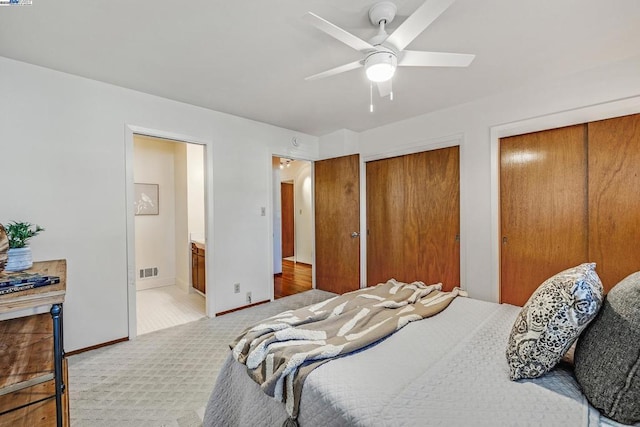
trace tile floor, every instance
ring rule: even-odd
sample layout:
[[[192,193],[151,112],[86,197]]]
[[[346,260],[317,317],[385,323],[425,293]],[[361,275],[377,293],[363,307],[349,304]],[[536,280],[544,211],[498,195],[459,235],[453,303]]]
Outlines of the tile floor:
[[[199,319],[205,317],[205,298],[201,295],[197,293],[188,293],[174,285],[137,291],[136,306],[137,304],[137,334],[140,335],[182,324],[194,321]]]

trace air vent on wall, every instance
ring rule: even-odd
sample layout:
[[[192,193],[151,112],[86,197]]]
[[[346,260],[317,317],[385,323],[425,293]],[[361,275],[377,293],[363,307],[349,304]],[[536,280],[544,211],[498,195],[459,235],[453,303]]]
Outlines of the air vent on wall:
[[[158,271],[159,271],[157,267],[152,267],[154,268],[148,268],[140,269],[139,272],[139,278],[146,278],[151,277],[158,276]]]

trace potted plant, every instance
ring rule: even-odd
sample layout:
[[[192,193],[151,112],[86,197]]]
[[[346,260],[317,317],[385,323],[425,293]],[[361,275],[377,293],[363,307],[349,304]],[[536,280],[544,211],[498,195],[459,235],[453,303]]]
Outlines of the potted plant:
[[[6,264],[7,258],[8,246],[9,246],[8,242],[8,238],[4,226],[0,223],[0,272],[3,271]]]
[[[33,265],[31,249],[27,244],[30,239],[45,230],[38,225],[34,225],[28,222],[19,222],[13,221],[4,225],[9,242],[8,259],[5,268],[6,271],[22,271],[28,269]]]

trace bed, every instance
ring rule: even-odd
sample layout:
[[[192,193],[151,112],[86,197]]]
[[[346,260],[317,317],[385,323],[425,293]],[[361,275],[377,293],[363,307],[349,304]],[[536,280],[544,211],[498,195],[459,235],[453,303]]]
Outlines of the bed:
[[[301,427],[322,426],[464,426],[514,425],[579,426],[618,425],[595,410],[583,394],[570,366],[561,363],[540,378],[515,381],[509,380],[509,367],[505,361],[505,350],[513,324],[521,311],[521,307],[458,297],[442,312],[431,318],[411,323],[382,341],[361,351],[331,361],[312,371],[304,382],[297,421]],[[266,395],[248,375],[246,367],[234,359],[230,353],[221,370],[205,412],[204,426],[280,426],[286,424],[288,416],[283,404]]]

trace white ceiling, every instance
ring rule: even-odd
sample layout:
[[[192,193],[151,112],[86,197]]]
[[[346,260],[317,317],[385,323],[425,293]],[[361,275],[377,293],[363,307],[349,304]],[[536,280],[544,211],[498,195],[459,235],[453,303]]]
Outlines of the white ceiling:
[[[375,113],[368,113],[369,87],[362,69],[315,81],[304,81],[305,77],[360,58],[360,54],[300,20],[309,10],[366,40],[377,32],[367,21],[368,8],[377,0],[247,0],[243,1],[177,0],[33,0],[32,6],[0,7],[0,55],[18,60],[315,135],[322,135],[343,128],[360,131],[469,101],[537,81],[543,81],[640,54],[640,0],[458,0],[410,45],[407,49],[473,53],[478,56],[468,69],[400,67],[394,79],[394,101],[378,98],[374,92]],[[388,29],[390,33],[420,5],[424,0],[396,0],[398,15]]]

